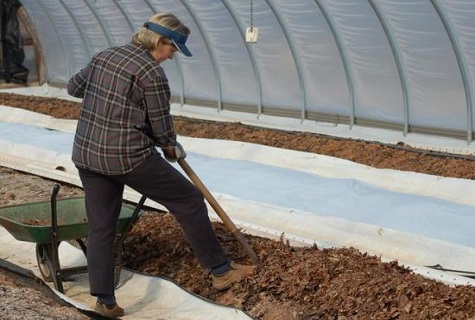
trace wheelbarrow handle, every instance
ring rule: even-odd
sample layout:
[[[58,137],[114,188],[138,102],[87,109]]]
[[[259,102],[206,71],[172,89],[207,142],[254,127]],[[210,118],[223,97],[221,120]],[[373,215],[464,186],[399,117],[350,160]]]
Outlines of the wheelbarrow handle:
[[[237,240],[241,243],[248,254],[251,260],[255,265],[259,265],[260,261],[256,254],[238,228],[234,224],[224,210],[216,200],[200,179],[186,161],[185,159],[178,159],[177,161],[180,166],[194,184],[202,193],[204,197],[218,215],[227,229],[235,236]]]

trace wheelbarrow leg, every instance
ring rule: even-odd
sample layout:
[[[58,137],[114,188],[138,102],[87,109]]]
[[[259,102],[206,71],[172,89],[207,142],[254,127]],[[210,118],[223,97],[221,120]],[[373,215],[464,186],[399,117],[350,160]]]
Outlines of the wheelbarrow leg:
[[[51,246],[51,252],[50,263],[52,268],[53,280],[55,287],[59,292],[64,293],[63,282],[63,278],[60,269],[59,255],[58,251],[59,243],[55,242],[57,243],[52,243],[48,245]]]
[[[120,277],[122,266],[122,257],[123,243],[128,233],[132,228],[136,221],[145,201],[148,198],[144,195],[142,195],[133,212],[132,217],[128,223],[122,231],[119,236],[116,240],[114,247],[115,258],[114,265],[115,266],[114,273],[115,287],[117,287],[120,281]]]
[[[64,293],[64,288],[62,282],[63,278],[60,272],[60,267],[58,249],[58,244],[49,243],[45,244],[36,244],[36,254],[38,266],[41,274],[43,278],[46,282],[53,282],[56,289],[62,293]]]
[[[75,241],[80,247],[85,256],[87,257],[87,247],[83,240],[81,239],[75,239]]]

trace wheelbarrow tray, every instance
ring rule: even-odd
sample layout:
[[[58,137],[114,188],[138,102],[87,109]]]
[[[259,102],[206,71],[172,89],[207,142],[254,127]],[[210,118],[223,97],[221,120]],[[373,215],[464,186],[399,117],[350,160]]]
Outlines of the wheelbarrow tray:
[[[39,244],[51,243],[53,230],[52,225],[51,203],[48,201],[1,207],[0,210],[0,224],[16,239],[22,241],[33,242]],[[88,225],[85,210],[85,201],[84,197],[57,200],[57,240],[61,241],[87,238],[88,234]],[[134,209],[131,205],[123,204],[117,225],[117,231],[120,233],[128,224],[132,218]]]

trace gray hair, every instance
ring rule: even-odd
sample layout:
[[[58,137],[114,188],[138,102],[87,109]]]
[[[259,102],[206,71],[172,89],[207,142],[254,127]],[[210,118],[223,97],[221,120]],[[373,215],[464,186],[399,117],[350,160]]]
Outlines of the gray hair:
[[[143,26],[140,30],[133,35],[132,40],[136,44],[141,45],[145,47],[149,50],[153,50],[159,42],[167,44],[173,43],[168,39],[144,27]],[[186,26],[174,15],[170,13],[157,13],[150,18],[149,22],[155,23],[167,28],[181,33],[186,35],[190,35],[190,29]]]

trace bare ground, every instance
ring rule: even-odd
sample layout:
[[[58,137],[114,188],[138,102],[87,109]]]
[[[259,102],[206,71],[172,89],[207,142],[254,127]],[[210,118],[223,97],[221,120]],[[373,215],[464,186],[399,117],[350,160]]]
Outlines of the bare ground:
[[[299,248],[290,246],[284,242],[250,236],[246,236],[262,263],[254,275],[245,281],[223,292],[211,289],[209,275],[199,268],[173,217],[167,213],[147,211],[139,220],[127,238],[124,253],[124,261],[127,267],[141,272],[168,277],[183,287],[210,300],[239,307],[257,320],[289,319],[475,319],[475,288],[470,286],[452,287],[417,275],[393,262],[385,263],[378,258],[360,252],[354,248],[322,249],[315,247]],[[374,143],[329,137],[307,133],[288,132],[258,128],[235,123],[217,123],[177,117],[174,122],[177,132],[184,136],[243,141],[334,156],[375,167],[418,172],[455,178],[474,179],[475,160],[470,157],[435,153],[415,149],[401,144],[393,146]],[[0,167],[0,205],[9,205],[35,201],[48,201],[53,181]],[[76,119],[78,114],[78,104],[64,100],[21,96],[10,94],[0,94],[0,104],[23,108],[61,118]],[[13,289],[29,290],[23,285],[15,285],[8,276],[4,277],[0,276],[0,311],[22,309],[18,299],[10,298]],[[235,240],[220,224],[215,223],[216,232],[225,249],[234,260],[249,263],[246,254]],[[64,311],[52,311],[49,318],[40,313],[46,308],[35,298],[37,293],[29,293],[29,305],[38,312],[39,317],[29,316],[23,318],[38,319],[63,319]],[[60,195],[66,197],[83,194],[81,189],[63,184]],[[51,305],[56,306],[58,302],[52,301]]]

